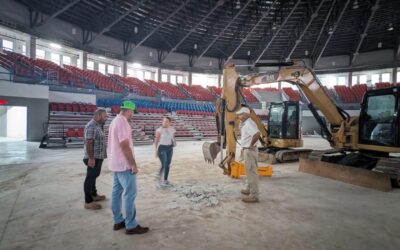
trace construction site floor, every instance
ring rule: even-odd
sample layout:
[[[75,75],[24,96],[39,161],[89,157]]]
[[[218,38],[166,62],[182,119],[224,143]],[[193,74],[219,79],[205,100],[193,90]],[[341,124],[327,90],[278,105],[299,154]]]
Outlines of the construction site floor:
[[[274,176],[260,178],[260,203],[248,204],[242,202],[240,191],[244,183],[244,178],[232,179],[222,175],[222,171],[215,165],[208,165],[203,160],[200,141],[180,141],[175,149],[170,174],[171,187],[162,189],[156,185],[155,177],[160,165],[151,145],[134,147],[139,167],[138,179],[137,220],[141,225],[151,227],[148,234],[128,236],[122,231],[114,231],[109,200],[111,192],[112,174],[107,170],[107,159],[96,184],[100,193],[107,195],[107,200],[102,202],[103,210],[91,211],[84,209],[83,183],[86,170],[82,162],[83,148],[38,149],[38,143],[2,141],[0,147],[0,249],[196,249],[383,249],[400,249],[400,189],[386,193],[298,172],[298,163],[274,164]],[[305,138],[305,147],[313,149],[329,148],[328,144],[321,138]]]

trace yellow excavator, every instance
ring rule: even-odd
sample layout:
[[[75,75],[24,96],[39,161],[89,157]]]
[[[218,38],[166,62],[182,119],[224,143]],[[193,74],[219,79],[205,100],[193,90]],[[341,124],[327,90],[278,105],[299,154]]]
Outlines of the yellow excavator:
[[[333,149],[326,151],[311,151],[295,149],[302,146],[299,118],[299,106],[294,103],[286,102],[271,105],[267,126],[265,126],[252,109],[250,117],[256,122],[261,134],[262,151],[266,149],[270,156],[282,162],[300,159],[300,171],[340,180],[354,184],[386,191],[391,189],[391,184],[398,185],[400,181],[400,158],[396,156],[400,151],[400,87],[396,87],[378,90],[369,90],[365,93],[361,106],[360,115],[352,117],[345,111],[336,105],[324,88],[313,71],[301,61],[279,63],[258,63],[255,67],[279,67],[279,71],[239,76],[236,66],[232,64],[225,66],[223,74],[223,84],[221,96],[216,104],[216,118],[219,137],[216,143],[203,143],[203,152],[205,160],[212,163],[221,151],[221,160],[219,164],[226,174],[230,174],[230,167],[235,161],[237,138],[239,127],[239,122],[235,112],[239,110],[241,106],[246,105],[242,93],[242,88],[262,84],[285,81],[297,86],[301,94],[307,102],[309,109],[321,127],[323,136],[330,144]],[[226,153],[225,158],[222,154],[225,147]],[[323,114],[324,118],[320,117],[319,112]]]

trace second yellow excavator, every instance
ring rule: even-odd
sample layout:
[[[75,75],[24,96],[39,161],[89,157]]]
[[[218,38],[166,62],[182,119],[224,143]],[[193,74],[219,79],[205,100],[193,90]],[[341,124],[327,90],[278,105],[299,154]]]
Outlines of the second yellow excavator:
[[[313,150],[307,158],[308,152],[294,149],[302,146],[301,134],[299,130],[299,106],[295,103],[272,104],[270,108],[269,121],[266,127],[252,110],[251,117],[256,123],[261,133],[261,141],[268,154],[279,161],[294,160],[300,158],[300,170],[363,186],[367,186],[386,191],[391,188],[390,182],[397,185],[400,181],[400,159],[392,154],[400,153],[400,86],[381,90],[367,90],[361,105],[360,116],[351,116],[337,105],[328,94],[312,70],[306,66],[301,61],[282,63],[263,63],[255,66],[267,67],[272,66],[281,68],[277,71],[269,73],[260,73],[243,76],[238,75],[235,65],[228,65],[224,68],[222,94],[216,105],[216,111],[217,127],[219,131],[218,141],[214,143],[203,143],[203,153],[206,161],[213,162],[220,151],[221,159],[219,166],[224,169],[225,173],[229,174],[231,165],[235,160],[236,148],[239,123],[235,112],[240,109],[244,102],[241,89],[255,85],[284,81],[297,86],[301,94],[307,101],[309,109],[321,127],[325,139],[329,142],[333,149],[328,151]],[[319,115],[318,110],[322,113],[327,122]],[[226,148],[226,154],[223,158],[223,148]]]

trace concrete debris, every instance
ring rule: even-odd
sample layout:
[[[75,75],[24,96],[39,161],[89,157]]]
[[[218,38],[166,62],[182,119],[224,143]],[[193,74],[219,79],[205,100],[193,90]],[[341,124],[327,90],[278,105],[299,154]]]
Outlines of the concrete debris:
[[[206,207],[214,207],[220,204],[220,198],[223,193],[224,188],[223,184],[216,184],[198,183],[194,183],[196,184],[191,184],[176,186],[171,190],[179,195],[179,200],[172,200],[173,204],[167,207],[171,209],[179,207],[182,208],[187,208],[195,210],[200,210]]]

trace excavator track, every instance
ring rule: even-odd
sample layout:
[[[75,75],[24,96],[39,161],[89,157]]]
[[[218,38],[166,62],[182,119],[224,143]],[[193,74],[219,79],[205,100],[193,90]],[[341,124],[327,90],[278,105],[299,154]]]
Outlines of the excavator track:
[[[313,151],[305,158],[300,159],[299,171],[319,176],[333,179],[356,185],[388,192],[394,187],[399,187],[400,181],[400,158],[390,157],[389,158],[372,156],[358,152],[346,152],[342,150],[332,149],[334,150],[318,151]],[[369,164],[364,164],[367,160]]]
[[[311,153],[312,150],[308,149],[284,149],[276,152],[275,156],[278,162],[281,163],[298,161],[300,157],[307,157],[309,153]]]

